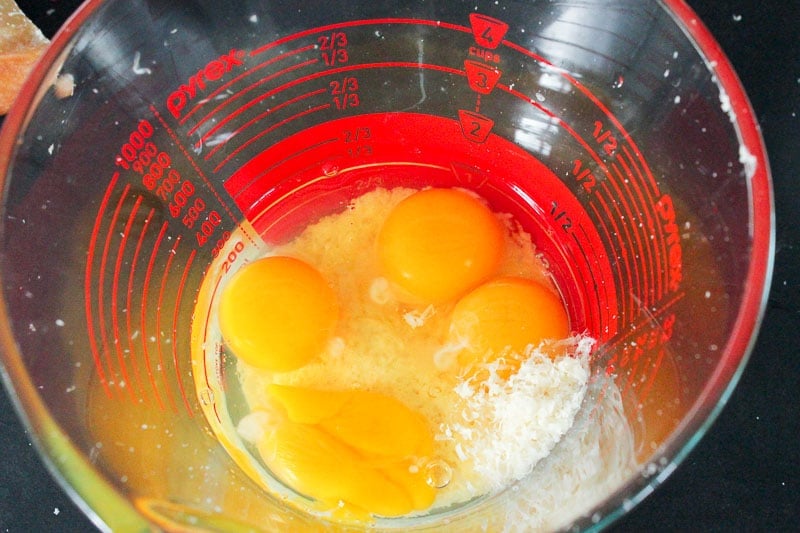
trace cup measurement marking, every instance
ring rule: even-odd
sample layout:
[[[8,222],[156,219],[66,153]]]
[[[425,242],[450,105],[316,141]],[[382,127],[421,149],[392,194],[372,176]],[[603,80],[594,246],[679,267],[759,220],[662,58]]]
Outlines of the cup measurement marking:
[[[111,309],[112,327],[114,332],[120,332],[118,302],[119,304],[119,288],[120,276],[124,254],[136,215],[142,203],[142,198],[138,197],[135,202],[119,242],[112,283]],[[118,362],[122,373],[123,378],[127,384],[127,388],[133,401],[137,401],[136,391],[142,391],[139,382],[138,370],[135,358],[131,358],[131,374],[129,375],[127,371],[123,351],[123,343],[119,342],[119,338],[115,337],[116,342],[114,344]]]
[[[295,149],[265,168],[251,174],[240,172],[233,173],[224,183],[224,187],[229,194],[240,206],[252,206],[258,196],[250,197],[244,196],[250,188],[263,177],[273,172],[276,168],[288,164],[293,160],[299,160],[306,170],[312,166],[321,166],[323,161],[336,156],[326,149],[339,142],[339,137],[328,137],[317,141],[306,146]],[[321,157],[314,155],[315,152],[324,151],[325,156]],[[303,160],[314,156],[314,161],[308,162]]]
[[[661,265],[660,256],[657,246],[656,239],[645,238],[644,243],[647,248],[652,251],[652,255],[648,256],[646,263],[647,273],[645,280],[649,285],[643,289],[643,294],[649,294],[652,301],[657,301],[664,297],[662,276],[658,275]],[[647,202],[637,179],[626,157],[618,157],[610,166],[622,182],[627,180],[634,197],[639,199],[639,206],[646,206]],[[655,235],[655,225],[651,210],[641,208],[633,210],[639,218],[640,228],[649,235]]]
[[[126,324],[126,335],[128,350],[132,362],[134,366],[134,373],[140,393],[138,398],[146,402],[147,397],[138,378],[139,372],[137,362],[137,349],[134,342],[135,336],[135,331],[132,326],[133,295],[138,292],[135,282],[135,275],[144,241],[151,223],[155,214],[155,208],[151,208],[144,219],[130,263],[128,276],[125,309],[128,310],[125,314]],[[132,212],[130,219],[134,219],[136,212]]]
[[[666,237],[660,232],[652,209],[641,209],[647,219],[645,228],[648,234],[661,237],[646,240],[652,241],[650,247],[653,251],[654,261],[652,278],[655,280],[653,301],[658,301],[667,295],[665,289],[666,283],[663,277],[657,274],[663,267],[661,259],[664,250],[659,250],[658,244]],[[641,184],[644,179],[644,174],[626,145],[622,145],[621,150],[616,159],[616,163],[620,164],[624,170],[624,175],[628,177],[630,185],[637,194],[643,206],[648,206],[648,200]]]
[[[139,311],[140,311],[141,346],[146,366],[159,407],[163,410],[165,406],[156,383],[153,365],[153,356],[148,345],[151,341],[148,328],[147,313],[151,308],[148,304],[150,289],[152,282],[152,277],[159,251],[169,225],[165,221],[161,226],[156,239],[155,244],[151,250],[145,273],[142,289],[142,299]],[[162,376],[167,372],[162,358],[160,358],[156,369]],[[163,393],[173,407],[175,405],[168,388]],[[152,342],[158,342],[158,323],[157,318]],[[154,307],[158,309],[158,301]],[[166,379],[163,384],[167,384]]]
[[[544,58],[517,44],[504,40],[503,45],[524,55],[529,57],[555,71],[588,98],[591,103],[607,118],[616,131],[619,137],[615,136],[617,147],[613,155],[616,159],[627,158],[630,166],[637,169],[640,180],[630,180],[631,183],[646,185],[650,187],[644,191],[647,196],[642,211],[646,213],[663,196],[643,155],[629,134],[616,117],[592,92],[569,73],[555,66]],[[666,270],[660,262],[667,250],[663,250],[654,252],[655,272],[665,272]],[[660,276],[655,276],[659,289],[651,300],[657,301],[666,296]],[[662,241],[667,237],[657,223],[654,228],[658,242]],[[663,284],[669,287],[671,283],[667,282]]]
[[[603,144],[603,149],[607,155],[613,155],[617,145],[616,137],[608,129],[604,130],[601,123],[596,123],[594,135],[597,141]],[[339,40],[342,46],[347,46],[346,33],[333,31],[330,37],[324,36],[318,38],[323,40],[322,48],[331,48],[334,41]],[[481,137],[485,139],[486,129],[481,130],[479,123],[478,125],[481,136],[474,135],[474,140],[480,140]],[[645,287],[641,289],[642,294],[650,294],[649,288]],[[636,238],[641,245],[642,240],[637,233]],[[629,217],[633,219],[633,211],[629,210]],[[235,134],[239,134],[244,128],[236,130]],[[214,150],[221,148],[221,145],[217,145]],[[218,166],[215,171],[219,170],[222,166]],[[652,263],[652,260],[647,260],[648,264]],[[255,124],[256,120],[247,125]],[[420,68],[415,63],[414,68]],[[659,270],[657,269],[651,269],[651,272]],[[358,68],[367,68],[365,65]],[[223,142],[228,142],[229,138]],[[467,130],[471,133],[473,130]],[[629,239],[631,234],[628,234]],[[380,65],[384,67],[387,65]],[[638,270],[636,274],[638,277]]]
[[[326,103],[297,113],[280,121],[261,131],[257,134],[247,139],[247,141],[232,151],[219,163],[213,168],[212,172],[217,173],[242,151],[265,136],[284,126],[301,118],[330,108],[331,103]]]
[[[93,267],[97,240],[100,236],[100,231],[102,220],[100,213],[104,213],[110,201],[111,193],[119,178],[120,172],[115,172],[112,177],[104,195],[100,203],[100,207],[90,237],[90,241],[87,252],[84,281],[84,301],[90,349],[101,386],[107,397],[112,397],[108,384],[108,379],[102,363],[100,348],[97,344],[97,339],[93,317],[93,301],[91,283],[94,278]],[[102,303],[97,305],[102,309]]]
[[[178,387],[185,408],[190,417],[194,414],[186,394],[182,374],[180,370],[178,347],[178,324],[180,304],[190,269],[197,253],[197,249],[193,249],[186,260],[177,287],[170,331],[170,341],[172,352],[173,364]],[[177,249],[182,237],[178,235],[173,246],[170,251],[168,256],[164,274],[161,278],[161,285],[158,300],[159,304],[156,313],[156,324],[162,324],[161,313],[165,300],[165,292],[167,285],[168,275],[172,267],[173,261],[177,255]],[[162,349],[164,343],[158,343],[159,357],[160,362],[164,360]],[[166,381],[167,375],[165,371],[162,375]],[[169,384],[165,382],[165,389]]]
[[[554,66],[544,58],[520,46],[503,39],[508,28],[504,22],[479,14],[470,14],[470,28],[454,24],[414,19],[391,18],[354,21],[320,27],[293,34],[272,42],[252,51],[250,55],[254,56],[293,40],[315,35],[322,39],[322,46],[334,49],[334,41],[339,40],[342,46],[347,46],[347,35],[341,30],[364,25],[401,24],[425,25],[462,32],[471,32],[480,46],[493,49],[501,45],[524,54],[542,64],[554,69],[572,85],[579,89],[610,120],[612,124],[621,134],[621,138],[633,148],[645,170],[644,177],[650,184],[656,197],[660,197],[660,193],[649,169],[632,140],[616,118],[592,93],[570,74]],[[621,143],[611,129],[600,124],[600,129],[596,126],[595,137],[603,146],[604,152],[612,157]],[[652,271],[661,273],[665,270],[659,263],[663,254],[656,253],[651,261],[655,262],[656,266]],[[658,200],[650,193],[647,205],[651,206]],[[664,296],[664,292],[658,289],[653,297],[657,299]],[[654,230],[660,233],[660,239],[665,238],[656,224]],[[643,294],[650,294],[649,290],[645,287]],[[659,278],[657,287],[664,285]],[[320,33],[329,34],[319,37]],[[642,210],[647,213],[647,206]],[[348,61],[352,58],[348,54]]]
[[[191,128],[188,133],[190,135],[194,134],[200,127],[203,124],[209,120],[221,110],[227,107],[254,89],[270,81],[292,73],[305,67],[317,63],[318,59],[311,59],[304,62],[290,66],[269,75],[246,87],[224,99],[224,100],[211,110]],[[272,95],[268,92],[259,95],[254,99],[237,107],[217,123],[210,131],[212,134],[231,120],[241,115],[254,106]],[[203,139],[207,139],[210,135],[204,134],[195,146],[200,147]]]
[[[651,243],[649,238],[645,239],[635,231],[632,235],[627,225],[626,228],[626,237],[631,243],[631,247],[648,253],[642,253],[640,259],[643,259],[643,268],[647,270],[647,276],[641,276],[642,280],[640,281],[633,279],[631,284],[636,284],[641,295],[646,299],[651,299],[656,300],[663,296],[663,292],[658,290],[653,291],[649,286],[650,282],[647,278],[651,277],[660,278],[653,273],[666,271],[658,263],[662,257],[658,253],[651,255],[650,248],[656,245]],[[599,121],[595,123],[595,129],[593,133],[595,140],[600,146],[602,152],[608,157],[616,157],[619,144],[617,137],[610,128],[606,128],[602,122]],[[623,198],[627,219],[635,220],[637,210],[629,206],[626,193],[630,192],[633,198],[640,196],[637,191],[624,191],[619,187],[615,187],[617,194],[617,198]],[[479,141],[484,138],[487,133],[486,128],[480,129],[480,123],[473,120],[469,124],[478,124],[478,131],[482,134],[472,133],[473,129],[465,130],[466,135],[473,135],[473,140]],[[324,37],[324,40],[329,43],[336,39],[341,39],[344,46],[346,37],[342,32],[331,32],[331,37]],[[372,66],[382,68],[386,68],[390,66],[385,64],[375,65],[365,65],[347,65],[347,69],[369,68]],[[240,128],[235,131],[235,135],[227,138],[223,141],[223,144],[231,140],[232,137],[241,133],[246,128]],[[661,279],[652,284],[659,288],[665,286]],[[634,278],[639,278],[639,269],[632,266],[628,267],[634,269]],[[430,66],[425,65],[421,66],[417,63],[411,63],[412,68],[425,68]],[[617,250],[617,255],[621,257],[628,257],[626,253],[622,250]],[[605,168],[604,171],[609,177],[613,177],[612,174],[613,169]],[[659,232],[659,226],[649,226],[649,228]],[[341,73],[343,66],[338,69],[332,69],[326,72],[336,71]],[[254,120],[247,125],[247,127],[255,124],[258,120]],[[259,135],[259,138],[269,133],[262,131]],[[218,165],[214,171],[219,171],[223,165]],[[223,146],[219,145],[215,147],[215,152]],[[527,98],[531,103],[536,104],[531,98]],[[648,212],[645,206],[641,211]],[[619,174],[617,171],[617,180],[620,181]],[[590,181],[584,187],[589,188]],[[599,162],[599,156],[594,159]],[[460,71],[457,75],[463,75]],[[278,88],[276,91],[282,90],[282,88]],[[296,80],[293,84],[301,81]],[[573,137],[578,135],[574,132]],[[632,244],[635,239],[636,245]],[[486,121],[487,125],[492,123]],[[319,94],[323,94],[320,89]],[[274,96],[273,92],[270,96]]]
[[[638,276],[637,262],[631,259],[622,236],[626,238],[628,243],[632,245],[632,240],[628,229],[629,225],[622,226],[622,232],[617,222],[619,216],[633,218],[633,211],[627,204],[627,196],[618,188],[616,194],[611,192],[606,182],[616,183],[608,167],[590,143],[568,124],[537,100],[506,86],[498,84],[499,89],[510,93],[552,118],[576,140],[608,179],[601,182],[596,182],[590,191],[584,191],[592,196],[587,204],[596,216],[596,220],[607,236],[607,242],[612,252],[618,260],[614,262],[624,286],[631,289],[620,300],[623,316],[629,316],[624,312],[628,309],[635,310],[636,308],[632,301],[634,290],[638,284],[634,284],[635,276]],[[627,211],[623,214],[619,209],[621,203]],[[606,224],[612,225],[612,231],[608,231]],[[618,269],[621,261],[624,274]],[[598,209],[596,204],[600,205],[602,211]],[[575,171],[574,164],[571,171]],[[614,235],[620,237],[615,240]],[[580,174],[574,178],[579,179]]]
[[[426,69],[463,76],[464,72],[456,68],[435,65],[421,64],[415,61],[408,62],[386,62],[350,65],[319,71],[296,79],[274,88],[258,96],[246,105],[250,105],[273,97],[289,89],[323,78],[345,75],[369,69],[406,68],[417,70]],[[330,87],[330,82],[323,88],[318,87],[308,91],[303,97],[292,102],[297,104],[306,97],[321,96],[327,94],[334,98],[313,108],[301,111],[276,123],[261,131],[227,154],[225,158],[214,167],[213,173],[217,173],[243,150],[257,140],[286,124],[317,111],[328,110],[336,102],[335,98],[339,97],[340,111],[351,109],[341,105],[341,95],[328,93],[338,89]],[[240,126],[233,130],[231,135],[224,138],[214,148],[213,152],[207,155],[206,160],[210,160],[222,147],[239,135],[247,128],[254,126],[259,120],[252,119],[244,126]],[[218,124],[227,123],[234,114],[219,119]],[[331,81],[339,83],[345,78],[340,77]],[[262,119],[270,114],[266,112]],[[351,79],[355,76],[346,76]],[[239,112],[234,112],[237,117]]]
[[[113,372],[114,366],[111,357],[111,350],[108,338],[108,331],[106,321],[106,305],[107,299],[105,293],[106,288],[105,279],[112,239],[115,235],[113,231],[108,231],[103,242],[99,274],[99,279],[97,295],[98,311],[98,320],[100,331],[100,338],[103,356],[108,366],[110,372]],[[130,190],[130,184],[126,184],[121,194],[111,215],[110,226],[112,227],[116,226],[124,201]],[[120,382],[120,375],[115,371],[111,376],[114,380],[113,384],[118,386],[117,390],[120,394],[124,394],[122,387],[126,386]],[[121,369],[123,377],[127,374],[124,365]]]
[[[273,114],[285,108],[308,99],[328,92],[328,88],[321,88],[284,101],[277,105],[270,108],[254,117],[247,122],[228,133],[205,154],[204,158],[207,162],[211,158],[231,140],[245,130],[251,127]],[[206,142],[208,137],[224,124],[220,121],[194,145],[199,146]],[[214,172],[218,171],[215,167]]]
[[[216,100],[221,94],[240,81],[262,69],[269,67],[276,63],[316,48],[314,44],[301,47],[295,50],[292,50],[269,59],[259,64],[248,66],[245,71],[237,75],[210,92],[206,97],[196,102],[192,108],[178,121],[180,125],[185,124],[190,118],[207,104]],[[206,117],[197,121],[196,126],[200,125],[208,119],[208,115]]]

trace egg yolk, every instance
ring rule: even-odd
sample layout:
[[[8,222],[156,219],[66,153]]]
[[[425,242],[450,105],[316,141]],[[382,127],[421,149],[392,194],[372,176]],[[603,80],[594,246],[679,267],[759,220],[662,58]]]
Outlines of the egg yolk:
[[[412,298],[427,303],[441,303],[461,295],[491,276],[498,266],[502,255],[503,227],[497,218],[479,199],[462,190],[433,188],[417,192],[400,202],[390,213],[379,233],[378,250],[381,266],[387,279]]]
[[[433,437],[425,419],[394,398],[378,393],[357,390],[325,391],[301,387],[271,384],[268,388],[269,395],[283,410],[286,418],[257,445],[261,457],[274,474],[295,490],[332,508],[343,502],[355,510],[382,516],[398,516],[429,507],[435,498],[435,489],[427,483],[423,461],[430,457],[433,449]]]
[[[543,340],[557,340],[566,338],[570,335],[568,315],[560,299],[552,290],[537,282],[524,278],[502,277],[483,284],[459,300],[453,310],[450,322],[449,341],[459,346],[458,361],[461,367],[469,367],[494,361],[502,356],[514,372],[519,368],[520,359],[529,345],[538,346]]]
[[[338,302],[334,292],[325,279],[315,268],[300,260],[290,257],[272,256],[257,260],[242,267],[230,280],[222,291],[219,308],[219,319],[222,336],[234,354],[249,365],[275,372],[284,372],[300,368],[322,351],[331,335],[338,318]]]

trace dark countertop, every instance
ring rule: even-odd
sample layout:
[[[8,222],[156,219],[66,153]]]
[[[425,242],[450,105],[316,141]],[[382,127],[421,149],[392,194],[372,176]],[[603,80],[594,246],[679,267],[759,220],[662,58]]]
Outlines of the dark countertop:
[[[609,530],[614,532],[663,531],[800,531],[800,345],[794,335],[800,331],[800,226],[795,215],[800,211],[800,39],[800,4],[793,0],[693,0],[689,1],[728,54],[749,95],[761,124],[773,171],[777,216],[777,245],[775,269],[769,305],[759,338],[740,382],[718,420],[676,472],[646,500]],[[0,394],[0,449],[5,458],[0,463],[0,532],[55,531],[92,531],[93,527],[45,470],[4,394]],[[50,37],[79,2],[72,0],[17,0]]]

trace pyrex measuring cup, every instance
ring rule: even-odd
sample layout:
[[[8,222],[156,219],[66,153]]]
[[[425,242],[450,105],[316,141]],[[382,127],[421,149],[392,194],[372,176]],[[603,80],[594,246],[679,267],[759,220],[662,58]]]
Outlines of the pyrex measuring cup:
[[[156,2],[89,1],[59,34],[9,117],[1,140],[4,181],[2,273],[4,366],[19,406],[56,474],[99,526],[111,529],[317,529],[330,523],[287,504],[278,485],[264,487],[260,472],[229,432],[240,416],[231,358],[212,338],[215,291],[243,263],[292,238],[305,224],[344,209],[350,200],[379,187],[461,187],[475,191],[522,224],[547,262],[570,314],[571,327],[595,338],[593,386],[573,429],[532,476],[498,494],[426,516],[378,520],[380,528],[593,528],[608,524],[664,479],[707,427],[738,376],[754,336],[768,284],[772,243],[771,197],[766,157],[746,98],[721,51],[688,8],[680,1],[454,2]],[[564,475],[544,486],[540,470],[561,471],[573,461],[570,444],[582,441],[597,455],[596,470]]]

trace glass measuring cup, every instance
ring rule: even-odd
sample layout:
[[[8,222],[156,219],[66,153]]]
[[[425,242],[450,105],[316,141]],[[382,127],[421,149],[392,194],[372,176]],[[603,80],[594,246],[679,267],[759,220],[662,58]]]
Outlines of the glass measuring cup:
[[[205,279],[218,279],[227,258],[240,262],[258,241],[283,241],[304,221],[338,209],[359,192],[398,183],[456,185],[472,188],[525,223],[550,263],[577,328],[585,328],[601,341],[594,364],[614,375],[625,402],[640,470],[627,481],[627,502],[618,495],[577,523],[602,523],[671,469],[729,386],[751,339],[767,277],[770,238],[767,166],[746,102],[722,56],[681,4],[531,5],[489,6],[475,14],[469,5],[428,6],[421,12],[374,4],[351,8],[357,17],[314,8],[256,7],[232,13],[216,4],[185,13],[169,7],[90,5],[59,38],[49,58],[54,66],[36,73],[43,91],[24,96],[38,111],[12,116],[3,143],[9,151],[15,129],[26,141],[14,152],[7,189],[3,278],[10,326],[6,365],[32,424],[70,483],[110,526],[147,520],[168,525],[197,519],[213,526],[300,518],[279,507],[275,511],[217,442],[208,409],[225,410],[223,378],[198,387],[199,368],[216,368],[217,357],[189,358],[196,294]],[[76,79],[76,94],[60,100],[45,90],[57,70]],[[157,162],[167,176],[153,177]]]

